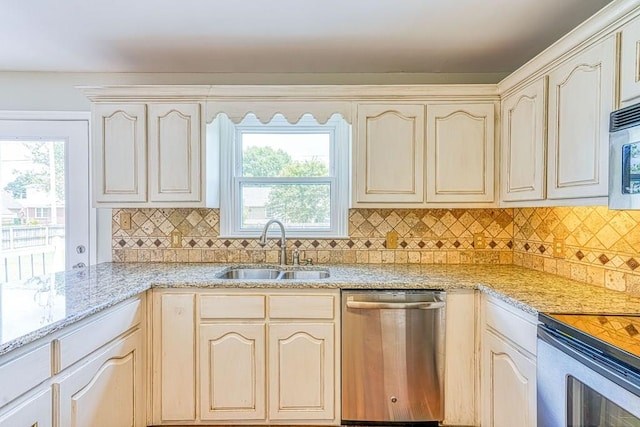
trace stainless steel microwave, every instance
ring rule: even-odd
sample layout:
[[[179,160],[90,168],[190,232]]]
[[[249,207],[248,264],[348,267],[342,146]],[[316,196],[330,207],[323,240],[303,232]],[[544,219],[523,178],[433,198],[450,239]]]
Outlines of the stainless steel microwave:
[[[609,176],[609,184],[608,201],[609,209],[640,209],[640,103],[612,112],[610,116]]]

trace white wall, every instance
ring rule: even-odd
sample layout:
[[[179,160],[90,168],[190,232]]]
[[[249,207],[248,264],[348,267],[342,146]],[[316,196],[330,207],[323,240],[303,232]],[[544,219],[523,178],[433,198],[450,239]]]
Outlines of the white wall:
[[[406,73],[368,74],[355,73],[325,74],[283,73],[264,74],[252,73],[235,74],[231,73],[64,73],[42,72],[0,72],[0,110],[29,111],[89,111],[89,102],[75,86],[146,84],[430,84],[497,83],[509,73],[469,74]]]

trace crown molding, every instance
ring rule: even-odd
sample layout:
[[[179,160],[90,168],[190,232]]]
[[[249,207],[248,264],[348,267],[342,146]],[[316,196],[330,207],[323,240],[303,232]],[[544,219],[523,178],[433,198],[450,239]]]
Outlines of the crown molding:
[[[560,63],[587,46],[592,44],[611,35],[632,19],[640,16],[640,0],[615,0],[609,4],[515,71],[497,84],[499,93],[502,97],[507,96],[512,92],[528,84],[532,81],[543,76]]]
[[[244,100],[259,101],[372,101],[405,101],[410,100],[423,101],[442,100],[451,101],[472,99],[494,101],[500,100],[496,84],[461,84],[449,85],[431,84],[429,85],[145,85],[99,86],[79,86],[78,89],[93,102],[120,102],[124,101],[153,102],[186,100],[201,101],[240,101]]]

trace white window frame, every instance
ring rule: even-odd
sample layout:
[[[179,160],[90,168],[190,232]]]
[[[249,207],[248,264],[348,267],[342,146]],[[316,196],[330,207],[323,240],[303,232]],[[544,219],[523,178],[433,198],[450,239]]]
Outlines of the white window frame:
[[[340,115],[335,114],[324,124],[320,124],[310,115],[304,114],[296,124],[291,124],[280,114],[275,115],[269,123],[263,124],[252,114],[245,117],[240,124],[234,124],[224,115],[219,115],[216,119],[220,137],[220,169],[221,173],[220,188],[220,238],[257,238],[261,230],[254,229],[250,230],[242,229],[241,183],[261,184],[308,183],[330,184],[331,212],[331,228],[323,230],[309,230],[286,227],[287,237],[310,238],[348,238],[348,209],[350,189],[349,184],[351,141],[351,127]],[[241,161],[242,150],[240,137],[243,132],[268,133],[286,133],[294,129],[296,133],[330,133],[330,169],[328,177],[292,178],[257,178],[240,176],[242,166]]]

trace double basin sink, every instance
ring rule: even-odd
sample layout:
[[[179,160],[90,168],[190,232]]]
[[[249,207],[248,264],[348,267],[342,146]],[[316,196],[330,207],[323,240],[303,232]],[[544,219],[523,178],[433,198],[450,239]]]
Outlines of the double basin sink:
[[[258,268],[232,268],[221,273],[217,277],[221,279],[252,280],[311,280],[328,278],[330,275],[328,270],[285,270]]]

